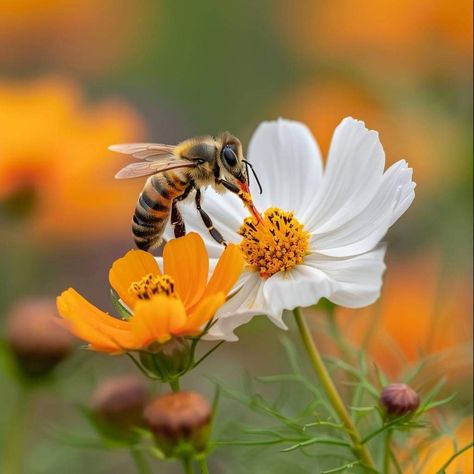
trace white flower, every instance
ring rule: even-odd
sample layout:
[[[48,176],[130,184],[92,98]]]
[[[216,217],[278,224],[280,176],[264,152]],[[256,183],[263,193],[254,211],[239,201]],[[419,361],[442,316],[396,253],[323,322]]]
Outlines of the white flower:
[[[322,296],[336,304],[352,308],[367,306],[376,301],[380,294],[384,269],[385,246],[379,244],[389,228],[407,209],[413,200],[415,184],[412,180],[412,171],[403,159],[384,171],[385,155],[377,132],[367,130],[363,122],[346,117],[335,130],[324,170],[319,148],[307,127],[301,123],[284,120],[261,123],[250,141],[247,158],[255,167],[263,188],[263,194],[259,195],[253,185],[253,198],[256,206],[262,213],[269,208],[277,208],[267,213],[267,222],[279,240],[275,244],[273,236],[259,226],[256,234],[250,226],[241,227],[248,214],[239,199],[230,192],[220,196],[211,189],[206,190],[203,207],[212,218],[214,224],[228,242],[241,243],[249,265],[242,275],[236,287],[237,292],[216,314],[217,321],[207,337],[215,339],[238,340],[233,331],[256,315],[266,314],[278,327],[286,328],[282,318],[283,311],[315,304]],[[223,249],[211,238],[192,204],[181,205],[187,229],[199,232],[205,240],[210,256],[217,258]],[[284,245],[287,239],[291,240],[287,250]],[[293,216],[284,211],[293,211]],[[283,227],[290,231],[285,234]]]

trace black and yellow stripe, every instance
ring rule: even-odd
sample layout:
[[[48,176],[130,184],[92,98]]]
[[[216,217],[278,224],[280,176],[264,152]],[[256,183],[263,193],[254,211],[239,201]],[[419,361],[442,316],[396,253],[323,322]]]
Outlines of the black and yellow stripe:
[[[163,232],[168,221],[173,200],[183,194],[188,185],[187,181],[177,173],[168,171],[151,176],[147,181],[143,190],[139,197],[135,210],[132,222],[132,230],[135,242],[138,248],[148,250],[159,245],[161,242]]]

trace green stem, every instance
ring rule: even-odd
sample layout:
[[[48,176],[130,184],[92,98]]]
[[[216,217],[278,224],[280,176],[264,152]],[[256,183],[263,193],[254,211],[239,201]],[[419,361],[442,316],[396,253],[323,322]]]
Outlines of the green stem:
[[[390,472],[391,450],[391,443],[393,431],[391,430],[392,429],[388,430],[385,437],[384,448],[384,458],[383,473],[385,474],[389,474]]]
[[[9,432],[4,447],[3,459],[0,466],[0,472],[11,474],[20,474],[22,471],[22,461],[24,457],[23,451],[29,411],[31,390],[27,387],[21,387],[14,407],[12,411],[11,420],[9,426]]]
[[[177,378],[169,380],[169,384],[172,391],[175,392],[179,392],[180,390],[180,383],[179,378]]]
[[[470,443],[459,450],[449,458],[437,472],[437,474],[441,474],[445,472],[448,466],[460,455],[464,452],[472,448],[474,444],[473,442],[470,442]]]
[[[321,382],[328,399],[344,425],[352,441],[355,453],[363,464],[376,471],[374,462],[366,446],[361,444],[361,438],[354,423],[345,406],[337,390],[312,338],[311,333],[302,313],[301,308],[296,308],[294,311],[295,319],[304,345],[309,356],[314,369]]]
[[[182,460],[185,474],[191,474],[193,473],[192,464],[191,460],[188,458]]]
[[[209,470],[207,462],[207,458],[203,458],[199,460],[199,465],[201,472],[201,474],[209,474]]]
[[[145,457],[144,457],[142,452],[137,447],[133,446],[130,448],[130,452],[136,467],[136,470],[138,474],[151,474],[152,472],[146,461]]]

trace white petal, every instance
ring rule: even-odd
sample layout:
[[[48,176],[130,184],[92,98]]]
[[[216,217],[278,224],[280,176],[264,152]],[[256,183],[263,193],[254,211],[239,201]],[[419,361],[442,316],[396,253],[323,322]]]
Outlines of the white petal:
[[[307,257],[306,263],[325,273],[331,284],[332,291],[328,298],[332,302],[339,305],[351,308],[363,307],[371,304],[377,300],[380,295],[382,283],[382,276],[385,269],[384,258],[386,247],[382,245],[378,247],[370,252],[354,257],[346,258],[335,258],[317,254],[313,254]]]
[[[250,140],[247,157],[254,167],[261,181],[263,192],[261,196],[255,191],[256,186],[252,187],[253,198],[257,207],[263,211],[269,207],[278,207],[284,210],[295,211],[298,218],[302,212],[309,206],[314,197],[315,190],[320,187],[322,176],[322,164],[321,155],[317,144],[308,128],[304,124],[297,122],[280,119],[276,121],[261,123]]]
[[[414,190],[417,185],[411,180],[402,185],[399,191],[399,196],[396,203],[389,226],[393,225],[404,213],[409,207],[415,198],[415,194]],[[412,169],[410,169],[410,170],[412,174]]]
[[[264,295],[273,313],[280,312],[284,310],[292,310],[297,307],[304,307],[312,305],[318,302],[321,297],[328,297],[331,292],[330,283],[325,274],[317,268],[303,264],[295,267],[289,271],[275,274],[266,281],[264,288]]]
[[[363,122],[346,117],[336,129],[333,136],[328,156],[327,164],[321,186],[315,200],[311,215],[306,216],[305,221],[309,230],[317,229],[321,232],[327,232],[343,224],[359,213],[371,200],[379,185],[383,172],[385,160],[385,154],[376,131],[368,131]]]
[[[235,329],[251,320],[253,316],[260,315],[266,315],[281,328],[287,329],[281,319],[282,314],[273,314],[263,296],[263,290],[264,282],[256,272],[245,272],[242,277],[239,283],[242,287],[235,295],[220,308],[216,314],[216,322],[211,328],[208,333],[204,338],[208,340],[220,340],[235,341],[239,339],[234,333]]]
[[[342,257],[364,253],[374,248],[384,236],[390,226],[408,207],[414,197],[414,184],[411,180],[412,176],[412,171],[403,159],[391,166],[382,177],[379,185],[372,199],[364,209],[345,223],[330,231],[323,233],[317,230],[313,234],[311,242],[312,249],[329,256]]]

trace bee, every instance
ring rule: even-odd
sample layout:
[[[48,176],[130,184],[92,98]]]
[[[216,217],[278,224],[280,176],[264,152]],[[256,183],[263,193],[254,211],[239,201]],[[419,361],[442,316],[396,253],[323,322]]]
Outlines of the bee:
[[[261,191],[261,185],[251,164],[244,159],[240,140],[227,131],[217,137],[209,136],[190,138],[175,146],[151,143],[136,143],[112,145],[109,150],[131,156],[142,161],[127,165],[116,174],[116,179],[128,179],[151,175],[147,180],[137,202],[132,222],[132,231],[137,248],[148,251],[160,245],[166,225],[170,219],[175,238],[186,234],[185,225],[177,204],[184,200],[193,192],[197,210],[210,234],[219,244],[227,245],[223,236],[213,225],[211,218],[201,207],[201,189],[211,186],[218,192],[230,191],[238,196],[254,218],[260,223],[262,219],[251,199],[249,188],[249,166],[252,171]]]

